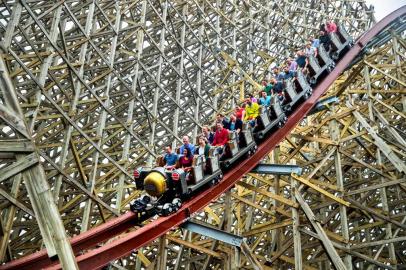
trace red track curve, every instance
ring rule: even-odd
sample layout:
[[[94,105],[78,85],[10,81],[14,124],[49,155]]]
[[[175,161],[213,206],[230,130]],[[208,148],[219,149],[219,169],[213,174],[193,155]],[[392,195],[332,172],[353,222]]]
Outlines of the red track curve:
[[[119,239],[76,257],[80,269],[99,269],[110,262],[126,256],[183,223],[193,214],[201,210],[207,205],[233,186],[239,179],[249,172],[281,141],[287,136],[290,132],[307,114],[329,87],[347,67],[352,61],[373,38],[400,17],[406,14],[406,6],[401,7],[387,16],[375,25],[357,40],[351,49],[337,64],[334,70],[315,88],[311,97],[297,109],[289,118],[286,124],[265,140],[258,148],[257,152],[250,158],[241,162],[238,167],[226,173],[222,181],[217,185],[203,192],[184,204],[179,211],[168,217],[161,217],[139,229],[131,232]],[[98,243],[104,242],[134,226],[134,213],[128,212],[86,232],[72,238],[71,244],[75,254],[87,249],[95,247]],[[35,253],[0,266],[0,270],[45,269],[61,269],[61,265],[49,260],[45,249]]]

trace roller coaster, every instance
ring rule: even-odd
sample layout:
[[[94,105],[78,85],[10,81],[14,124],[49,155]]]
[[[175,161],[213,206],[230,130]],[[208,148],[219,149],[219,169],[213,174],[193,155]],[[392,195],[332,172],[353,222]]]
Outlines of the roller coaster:
[[[317,57],[309,55],[309,73],[307,77],[302,70],[298,70],[294,76],[284,81],[285,87],[283,101],[274,97],[271,106],[261,106],[254,128],[247,121],[243,126],[241,132],[229,131],[228,136],[228,141],[224,147],[211,149],[207,158],[203,155],[195,155],[189,172],[181,168],[167,170],[163,163],[163,157],[157,158],[157,167],[153,168],[138,167],[134,172],[134,179],[138,190],[143,190],[147,193],[141,198],[132,203],[131,210],[137,213],[142,221],[151,217],[156,213],[165,216],[177,211],[181,206],[183,201],[199,193],[210,185],[214,185],[221,181],[222,175],[235,167],[242,158],[250,157],[261,143],[274,129],[283,127],[289,116],[300,104],[310,98],[312,94],[312,86],[316,86],[326,75],[334,69],[335,64],[353,45],[353,40],[343,26],[339,24],[338,31],[330,34],[331,44],[331,52],[326,52],[324,46],[320,46]]]
[[[349,50],[341,58],[333,68],[330,62],[323,66],[319,66],[320,70],[329,69],[328,75],[322,79],[314,79],[319,82],[313,87],[313,93],[305,98],[303,103],[293,110],[283,125],[268,136],[264,134],[262,143],[258,144],[258,149],[248,158],[240,162],[239,166],[231,167],[224,175],[221,181],[217,184],[200,192],[187,201],[176,211],[168,216],[161,217],[134,231],[129,232],[123,237],[106,244],[97,245],[122,233],[136,225],[137,214],[130,212],[112,219],[101,225],[72,238],[70,242],[80,269],[99,269],[110,262],[118,259],[147,244],[188,220],[197,212],[203,209],[207,205],[233,186],[242,177],[253,169],[267,153],[271,151],[280,141],[284,139],[295,126],[302,119],[314,108],[320,98],[341,73],[359,61],[363,54],[368,53],[369,48],[378,44],[387,38],[389,31],[401,32],[406,29],[405,17],[406,13],[406,7],[402,7],[392,13],[376,24],[354,42]],[[42,250],[31,255],[12,261],[0,266],[0,269],[61,269],[61,266],[49,258],[46,251]],[[345,269],[339,263],[334,266],[339,269]],[[313,73],[316,77],[320,73],[316,68]]]

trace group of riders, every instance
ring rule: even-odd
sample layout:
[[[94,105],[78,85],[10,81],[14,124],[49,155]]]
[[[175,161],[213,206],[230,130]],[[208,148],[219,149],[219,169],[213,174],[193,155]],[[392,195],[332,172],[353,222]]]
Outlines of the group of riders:
[[[328,53],[331,49],[331,42],[329,34],[337,32],[337,26],[333,21],[329,21],[320,27],[319,38],[310,38],[303,49],[297,50],[295,58],[288,58],[285,62],[278,66],[273,67],[271,79],[262,81],[262,88],[258,97],[251,94],[245,98],[243,102],[235,107],[232,114],[228,117],[221,113],[217,114],[215,124],[212,130],[208,125],[203,126],[196,145],[191,143],[189,136],[184,136],[182,139],[183,144],[179,147],[178,153],[175,153],[170,145],[165,147],[165,153],[163,158],[166,169],[182,168],[188,172],[192,167],[194,155],[203,155],[208,158],[211,146],[217,148],[220,155],[223,151],[229,137],[229,132],[235,132],[238,134],[242,131],[244,122],[255,128],[257,118],[260,112],[260,106],[269,107],[276,99],[282,103],[286,100],[285,87],[285,81],[289,79],[295,79],[299,69],[305,76],[308,72],[309,58],[311,56],[317,57],[319,47],[323,46]]]

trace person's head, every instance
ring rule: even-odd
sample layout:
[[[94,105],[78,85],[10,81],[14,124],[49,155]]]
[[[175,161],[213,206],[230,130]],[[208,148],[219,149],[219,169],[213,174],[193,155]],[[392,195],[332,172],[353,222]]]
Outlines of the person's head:
[[[165,146],[165,152],[169,154],[172,153],[172,147],[170,145],[166,145],[168,146]]]
[[[221,131],[223,128],[223,123],[222,122],[218,122],[216,125],[217,130]]]
[[[272,84],[276,84],[277,82],[276,78],[272,78],[271,81]]]
[[[236,120],[236,115],[235,114],[231,114],[230,117],[231,122],[235,122]]]
[[[273,68],[273,72],[274,74],[278,74],[279,72],[279,68],[277,66]]]
[[[205,138],[201,136],[202,137],[199,137],[198,141],[199,145],[204,146],[205,146],[207,142],[206,138]]]
[[[207,134],[209,133],[209,127],[206,125],[202,127],[202,133]]]
[[[311,43],[310,42],[306,44],[306,48],[310,48],[311,47]]]
[[[224,115],[221,113],[219,113],[219,115],[218,113],[216,117],[217,121],[222,121],[224,119]]]
[[[319,34],[321,35],[319,36],[324,36],[325,35],[325,31],[321,30],[320,30]]]
[[[186,147],[185,147],[182,154],[184,155],[182,156],[189,157],[192,155],[191,152],[190,148]]]
[[[303,56],[304,54],[305,53],[301,50],[297,51],[297,53],[298,56]]]
[[[267,93],[264,91],[262,91],[261,94],[262,97],[266,98],[267,97]]]
[[[287,66],[284,67],[284,72],[287,73],[289,72],[289,67]]]
[[[251,106],[252,102],[252,99],[251,98],[247,98],[246,100],[245,98],[245,104],[248,104],[246,105]]]
[[[189,143],[189,137],[187,136],[183,136],[182,140],[184,145],[190,144]]]
[[[265,86],[267,85],[267,81],[265,79],[262,81],[262,85]]]

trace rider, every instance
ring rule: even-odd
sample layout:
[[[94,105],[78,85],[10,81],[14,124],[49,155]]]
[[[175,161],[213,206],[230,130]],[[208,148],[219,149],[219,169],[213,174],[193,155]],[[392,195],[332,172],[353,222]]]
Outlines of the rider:
[[[172,147],[169,145],[168,144],[165,148],[165,156],[164,154],[165,167],[169,169],[174,167],[178,159],[178,156],[172,151]]]

